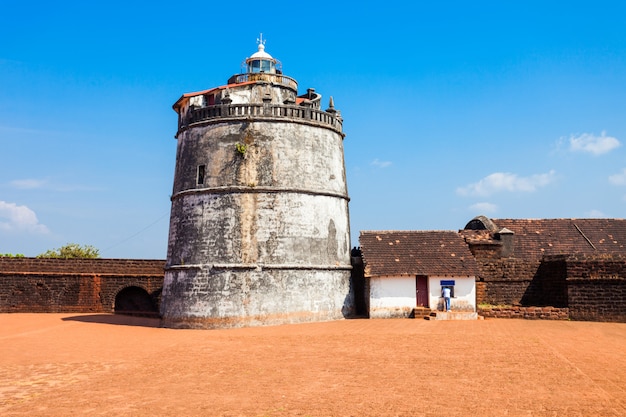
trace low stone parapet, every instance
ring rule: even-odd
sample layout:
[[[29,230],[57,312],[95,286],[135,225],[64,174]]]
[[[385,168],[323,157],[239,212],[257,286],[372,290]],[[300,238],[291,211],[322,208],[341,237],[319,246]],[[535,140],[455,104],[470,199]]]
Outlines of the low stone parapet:
[[[536,320],[569,320],[569,308],[543,307],[532,307],[510,306],[479,306],[477,310],[479,315],[486,318],[512,318]]]

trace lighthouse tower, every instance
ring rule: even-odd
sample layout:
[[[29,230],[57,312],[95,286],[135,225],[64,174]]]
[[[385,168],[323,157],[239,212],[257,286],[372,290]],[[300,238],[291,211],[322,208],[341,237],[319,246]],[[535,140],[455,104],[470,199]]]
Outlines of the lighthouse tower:
[[[351,315],[354,305],[350,287],[350,248],[348,202],[343,147],[342,118],[330,98],[327,110],[321,109],[321,95],[311,88],[299,96],[297,81],[282,74],[280,63],[265,51],[265,42],[259,38],[257,52],[245,60],[245,72],[229,78],[226,85],[184,95],[172,106],[178,114],[177,151],[171,210],[167,259],[161,304],[162,326],[182,328],[220,328],[331,320]]]

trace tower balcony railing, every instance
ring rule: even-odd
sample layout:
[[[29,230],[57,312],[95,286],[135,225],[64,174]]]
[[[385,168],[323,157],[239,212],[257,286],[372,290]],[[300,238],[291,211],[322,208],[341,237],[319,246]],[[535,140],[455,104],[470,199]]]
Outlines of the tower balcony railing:
[[[281,74],[263,73],[246,73],[234,75],[228,80],[228,84],[237,84],[246,82],[257,81],[263,81],[281,85],[291,88],[297,92],[298,84],[296,80],[290,77]]]
[[[341,133],[342,131],[342,118],[335,113],[328,112],[308,107],[292,105],[283,105],[263,103],[246,103],[242,104],[215,105],[191,109],[187,113],[185,117],[181,118],[179,126],[179,130],[184,130],[194,124],[215,121],[219,119],[278,119],[284,118],[297,122],[302,122],[329,127]]]

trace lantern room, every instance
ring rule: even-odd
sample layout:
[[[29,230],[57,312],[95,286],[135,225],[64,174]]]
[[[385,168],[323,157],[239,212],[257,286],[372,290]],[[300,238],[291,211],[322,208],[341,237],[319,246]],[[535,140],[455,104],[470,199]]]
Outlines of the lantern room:
[[[251,57],[246,59],[246,73],[256,73],[279,74],[281,73],[280,69],[280,63],[265,51],[265,41],[262,36],[258,40],[258,51],[254,53]]]

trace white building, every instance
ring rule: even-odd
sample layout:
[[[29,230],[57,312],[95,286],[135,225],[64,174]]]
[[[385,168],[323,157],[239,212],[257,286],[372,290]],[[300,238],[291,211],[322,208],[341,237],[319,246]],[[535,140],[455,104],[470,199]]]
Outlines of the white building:
[[[476,291],[475,280],[478,273],[478,266],[467,245],[458,233],[451,231],[361,231],[360,242],[364,264],[365,290],[365,301],[370,318],[410,317],[415,311],[424,311],[443,312],[442,288],[449,287],[452,293],[451,304],[452,315],[444,314],[438,317],[449,318],[456,313],[457,317],[476,318]]]

